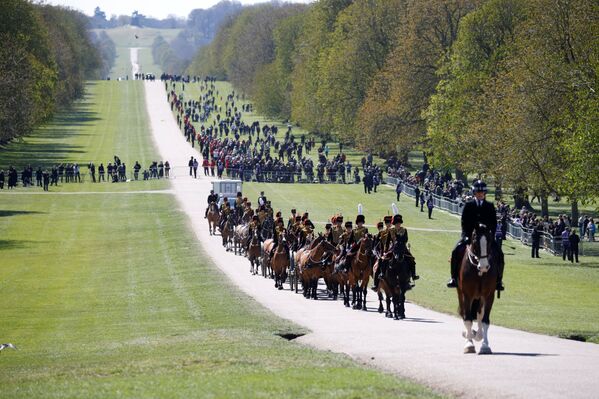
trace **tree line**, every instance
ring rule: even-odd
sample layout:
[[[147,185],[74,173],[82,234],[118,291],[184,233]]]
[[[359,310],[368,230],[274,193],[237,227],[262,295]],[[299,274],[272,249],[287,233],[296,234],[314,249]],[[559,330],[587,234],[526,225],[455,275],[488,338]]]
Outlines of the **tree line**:
[[[186,72],[193,75],[209,75],[228,80],[252,97],[259,112],[274,117],[291,120],[312,132],[335,135],[342,142],[353,144],[362,149],[395,154],[406,161],[409,151],[424,150],[430,163],[437,168],[455,171],[460,176],[475,174],[492,178],[500,188],[522,194],[534,192],[543,198],[545,208],[550,193],[568,196],[573,202],[594,200],[599,192],[599,102],[597,97],[599,66],[599,4],[594,0],[321,0],[310,5],[274,3],[246,7],[238,14],[224,21],[211,44],[200,49]]]
[[[0,144],[30,132],[35,126],[49,119],[57,108],[69,106],[72,101],[83,96],[85,80],[98,77],[102,62],[98,51],[91,42],[87,29],[87,17],[80,13],[66,8],[41,4],[34,4],[25,0],[4,0],[0,17],[0,117]]]

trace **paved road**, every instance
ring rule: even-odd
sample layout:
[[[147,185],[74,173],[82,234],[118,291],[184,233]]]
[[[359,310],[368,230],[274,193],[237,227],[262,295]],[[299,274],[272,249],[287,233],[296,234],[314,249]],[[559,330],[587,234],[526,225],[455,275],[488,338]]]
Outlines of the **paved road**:
[[[239,288],[281,317],[288,319],[313,331],[297,340],[315,347],[345,353],[359,361],[396,374],[411,378],[441,391],[461,397],[532,398],[595,398],[599,396],[599,345],[571,341],[492,326],[489,333],[490,344],[494,352],[492,356],[462,355],[464,341],[461,337],[462,323],[457,318],[431,311],[413,304],[407,304],[406,311],[408,318],[402,322],[389,320],[374,312],[355,311],[344,308],[341,303],[327,300],[312,301],[287,291],[282,292],[274,289],[273,281],[249,275],[249,263],[245,258],[226,252],[220,244],[220,237],[211,237],[207,230],[207,224],[203,217],[206,198],[211,187],[210,180],[203,177],[199,179],[179,178],[170,182],[182,210],[188,215],[191,227],[213,261]],[[163,82],[145,82],[147,107],[155,143],[163,159],[170,161],[171,165],[186,165],[191,156],[200,157],[198,153],[186,143],[174,120],[166,100]],[[455,301],[455,296],[448,291],[448,300]]]

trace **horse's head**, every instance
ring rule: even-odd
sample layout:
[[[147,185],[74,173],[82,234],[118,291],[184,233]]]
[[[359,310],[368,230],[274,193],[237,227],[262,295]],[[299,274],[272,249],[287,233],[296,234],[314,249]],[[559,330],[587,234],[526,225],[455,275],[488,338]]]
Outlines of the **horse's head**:
[[[477,269],[481,275],[489,270],[490,266],[489,260],[489,256],[491,252],[491,245],[492,241],[491,234],[487,226],[483,224],[479,224],[474,230],[472,234],[470,247],[468,255],[470,258],[470,262],[477,267]]]

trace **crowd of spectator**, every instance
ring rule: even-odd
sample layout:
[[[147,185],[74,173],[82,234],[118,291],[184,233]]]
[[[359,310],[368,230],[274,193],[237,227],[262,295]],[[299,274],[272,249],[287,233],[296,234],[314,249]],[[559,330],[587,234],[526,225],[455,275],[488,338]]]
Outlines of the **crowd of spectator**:
[[[382,179],[382,170],[373,163],[371,154],[362,159],[363,178],[360,177],[360,167],[352,165],[347,158],[341,144],[337,155],[331,155],[327,141],[323,140],[318,147],[314,137],[307,137],[303,134],[298,137],[294,136],[292,124],[287,123],[283,139],[279,135],[279,127],[275,125],[263,125],[258,121],[248,122],[243,119],[243,115],[252,111],[252,104],[243,102],[244,98],[234,91],[222,97],[211,78],[200,79],[196,77],[180,78],[163,75],[163,79],[171,109],[175,112],[177,122],[183,134],[192,147],[198,145],[203,158],[201,163],[205,174],[221,178],[225,176],[247,181],[292,183],[297,182],[340,183],[359,183],[363,180],[366,193],[375,192]],[[199,85],[201,95],[197,99],[186,99],[183,84],[191,82]],[[317,152],[316,163],[310,155],[315,148]],[[179,84],[182,91],[177,91]]]
[[[92,162],[87,164],[87,174],[92,182],[111,182],[115,183],[141,179],[146,180],[152,179],[169,178],[171,166],[168,161],[154,161],[147,168],[142,171],[142,166],[136,161],[133,167],[133,177],[127,175],[127,167],[125,163],[121,161],[119,157],[115,155],[113,161],[108,162],[106,166],[102,162],[98,167]],[[58,183],[81,183],[85,174],[81,172],[81,166],[77,163],[60,163],[54,165],[50,168],[43,169],[39,165],[36,170],[30,165],[24,167],[20,174],[20,180],[23,187],[37,186],[41,187],[47,192],[50,186],[58,186]],[[0,189],[4,189],[5,183],[8,189],[12,189],[17,187],[19,182],[19,172],[11,165],[7,171],[0,170]]]

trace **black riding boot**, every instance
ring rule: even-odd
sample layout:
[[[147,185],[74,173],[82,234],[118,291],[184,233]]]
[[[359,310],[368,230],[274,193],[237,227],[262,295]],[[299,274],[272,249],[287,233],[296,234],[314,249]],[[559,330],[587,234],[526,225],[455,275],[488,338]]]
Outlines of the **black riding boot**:
[[[416,266],[415,262],[412,262],[410,266],[410,269],[412,280],[417,280],[420,278],[419,275],[416,274]]]
[[[452,252],[451,257],[451,278],[447,283],[447,287],[450,288],[457,288],[458,263],[458,250],[459,246]]]
[[[497,248],[497,252],[499,256],[498,277],[497,275],[496,290],[499,291],[504,291],[505,289],[502,282],[504,267],[504,255],[500,248]]]

